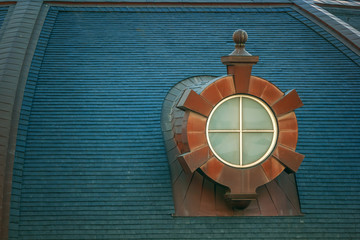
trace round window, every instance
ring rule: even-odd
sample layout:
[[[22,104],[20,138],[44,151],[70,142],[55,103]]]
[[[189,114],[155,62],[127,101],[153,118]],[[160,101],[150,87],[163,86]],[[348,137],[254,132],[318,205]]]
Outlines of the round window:
[[[217,158],[224,163],[233,167],[242,168],[250,167],[258,164],[268,157],[275,147],[277,139],[278,131],[276,119],[268,105],[258,98],[248,95],[234,95],[223,100],[216,105],[209,116],[206,129],[207,140],[211,149]]]

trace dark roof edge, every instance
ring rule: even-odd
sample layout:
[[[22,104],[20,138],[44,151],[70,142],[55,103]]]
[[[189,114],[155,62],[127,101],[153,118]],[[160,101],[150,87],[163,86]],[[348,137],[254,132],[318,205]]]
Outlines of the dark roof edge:
[[[348,47],[355,53],[360,56],[360,32],[356,29],[332,14],[321,7],[316,5],[315,3],[309,3],[302,0],[293,0],[295,7],[294,9],[298,11],[298,12],[311,20],[327,31]]]
[[[158,4],[165,3],[173,3],[177,4],[188,3],[202,4],[213,3],[219,4],[228,3],[234,3],[238,4],[245,3],[254,3],[258,4],[277,3],[291,3],[291,0],[226,0],[222,1],[216,0],[44,0],[44,2],[63,2],[84,3],[136,3],[140,3],[153,4],[160,3]]]
[[[227,0],[219,2],[218,0],[163,0],[125,0],[121,1],[117,0],[46,0],[43,3],[51,5],[68,5],[80,7],[86,5],[103,6],[103,5],[148,6],[228,6],[254,6],[258,7],[260,6],[269,7],[282,5],[287,6],[293,6],[295,10],[317,24],[339,40],[359,56],[360,56],[360,32],[351,26],[324,9],[317,4],[320,2],[335,2],[330,0],[316,1],[294,0]],[[360,6],[360,4],[353,3]]]
[[[342,8],[360,8],[360,2],[350,1],[346,1],[328,0],[314,0],[314,3],[319,6],[324,6]]]

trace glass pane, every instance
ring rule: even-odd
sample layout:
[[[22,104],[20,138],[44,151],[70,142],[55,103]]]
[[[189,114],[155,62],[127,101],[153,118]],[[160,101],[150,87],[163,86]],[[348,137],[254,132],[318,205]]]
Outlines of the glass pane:
[[[251,99],[243,97],[242,99],[243,119],[242,117],[243,123],[243,129],[248,130],[269,130],[273,129],[273,127],[271,119],[264,107],[257,102]]]
[[[218,129],[227,130],[231,129],[233,130],[238,129],[240,128],[239,117],[240,113],[238,112],[240,111],[239,106],[239,98],[233,98],[221,104],[215,111],[212,116],[210,120],[209,127],[209,129],[214,130]]]
[[[239,146],[240,138],[240,133],[209,133],[209,139],[212,147],[218,156],[220,156],[223,160],[232,164],[239,165],[240,163],[239,155],[239,151],[240,145]]]
[[[243,133],[243,160],[243,165],[251,164],[252,163],[258,160],[266,153],[270,146],[272,141],[273,135],[273,133]]]

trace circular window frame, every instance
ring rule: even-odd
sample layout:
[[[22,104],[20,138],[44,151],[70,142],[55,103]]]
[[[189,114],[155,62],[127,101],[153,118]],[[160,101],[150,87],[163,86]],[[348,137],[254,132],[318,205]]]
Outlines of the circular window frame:
[[[231,167],[240,169],[244,169],[253,167],[258,165],[262,163],[271,156],[277,145],[278,137],[279,133],[278,122],[275,114],[269,105],[261,99],[252,95],[242,93],[229,96],[223,99],[214,106],[209,115],[206,124],[206,137],[208,145],[213,153],[219,161]],[[211,129],[209,133],[209,127],[213,114],[214,114],[220,105],[234,98],[240,98],[240,118],[239,129],[235,130],[220,130],[219,132],[226,132],[230,133],[235,131],[240,133],[239,150],[239,165],[233,164],[220,157],[218,153],[214,149],[210,140],[209,134],[212,130]],[[271,131],[263,129],[247,130],[242,130],[242,98],[247,98],[252,100],[260,104],[266,111],[271,120],[272,125],[273,129]],[[243,138],[242,133],[246,132],[263,133],[269,132],[273,133],[272,139],[270,145],[267,150],[260,158],[253,162],[249,164],[242,165],[243,145]]]

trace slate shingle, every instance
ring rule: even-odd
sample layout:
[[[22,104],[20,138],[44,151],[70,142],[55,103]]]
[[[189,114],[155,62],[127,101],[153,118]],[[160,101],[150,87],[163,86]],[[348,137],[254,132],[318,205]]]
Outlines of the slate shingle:
[[[60,8],[52,7],[44,26],[28,80],[22,115],[23,121],[19,128],[25,130],[26,140],[19,139],[15,164],[14,181],[21,183],[12,199],[20,204],[19,209],[13,208],[12,235],[26,239],[225,239],[236,238],[277,239],[348,239],[360,237],[357,228],[359,216],[360,188],[359,182],[360,128],[359,120],[360,90],[360,67],[355,55],[333,37],[290,8],[264,9],[260,12],[255,8],[114,8],[106,13],[100,8]],[[303,217],[172,218],[173,208],[170,176],[160,126],[161,106],[168,90],[179,81],[195,75],[224,75],[226,71],[219,58],[233,50],[232,33],[237,28],[246,29],[249,35],[247,50],[254,55],[260,55],[260,61],[253,69],[253,74],[271,81],[283,90],[295,88],[306,105],[297,111],[299,127],[298,151],[307,155],[297,175]]]
[[[3,23],[8,12],[8,8],[7,6],[5,7],[0,7],[0,30]]]

